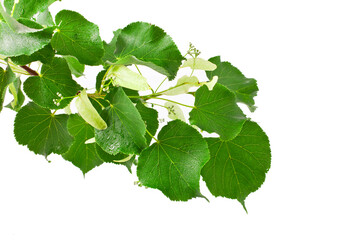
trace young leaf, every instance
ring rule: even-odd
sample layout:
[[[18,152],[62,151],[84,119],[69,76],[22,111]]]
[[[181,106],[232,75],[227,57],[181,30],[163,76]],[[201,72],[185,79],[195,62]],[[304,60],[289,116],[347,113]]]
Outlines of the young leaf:
[[[172,200],[185,201],[195,197],[202,197],[199,186],[200,172],[202,168],[209,159],[209,151],[206,142],[196,130],[180,120],[176,120],[168,123],[160,132],[158,136],[158,141],[142,152],[139,158],[137,174],[141,183],[145,186],[161,190],[164,194]]]
[[[176,85],[168,90],[161,92],[163,96],[164,95],[176,95],[188,93],[191,87],[201,86],[200,85],[198,78],[194,76],[188,77],[190,76],[184,76],[180,78],[179,78]]]
[[[30,55],[35,52],[43,48],[50,43],[51,38],[52,34],[52,29],[45,29],[37,32],[31,33],[17,33],[12,30],[5,22],[0,21],[0,54],[10,57],[24,55]]]
[[[96,141],[103,150],[110,154],[115,155],[121,152],[127,154],[139,154],[146,146],[146,141],[145,136],[146,128],[145,124],[136,108],[124,92],[121,87],[112,89],[110,93],[105,98],[111,103],[110,107],[106,108],[101,115],[109,127],[104,130],[97,130],[95,135]]]
[[[23,55],[15,57],[11,57],[11,60],[16,64],[22,66],[22,65],[26,65],[35,61],[40,61],[45,64],[50,63],[54,57],[55,56],[55,52],[50,43],[43,48],[37,51],[30,55]]]
[[[75,57],[71,56],[64,56],[63,58],[67,61],[69,68],[71,72],[75,77],[79,77],[83,76],[83,74],[85,70],[85,65],[80,63]]]
[[[107,124],[106,123],[101,117],[90,101],[87,95],[86,90],[82,90],[79,94],[78,98],[75,100],[75,104],[79,114],[86,122],[95,128],[101,130],[103,130],[107,128]]]
[[[18,112],[15,119],[14,130],[15,137],[18,143],[22,145],[27,145],[28,148],[35,153],[43,155],[46,157],[52,153],[61,154],[67,151],[72,143],[73,139],[68,132],[67,127],[68,115],[65,114],[57,115],[52,114],[48,109],[43,108],[32,102],[30,102]]]
[[[201,58],[189,58],[182,64],[181,68],[189,67],[194,70],[198,70],[213,71],[217,68],[217,66],[211,62]]]
[[[271,155],[269,142],[268,138],[258,124],[248,121],[244,125],[239,135],[231,141],[223,141],[217,138],[207,138],[211,156],[209,161],[204,167],[201,172],[203,178],[211,193],[215,196],[221,196],[233,199],[237,199],[245,208],[245,199],[250,193],[255,191],[261,186],[265,179],[265,175],[270,167]]]
[[[17,0],[19,1],[13,0],[4,0],[4,4],[6,8],[9,13],[14,9],[13,13],[13,17],[17,19],[21,17],[26,18],[30,18],[34,16],[35,14],[48,8],[51,4],[55,2],[57,0]],[[16,3],[15,8],[14,5],[15,1]]]
[[[205,72],[210,80],[215,76],[218,76],[218,83],[222,84],[235,93],[238,102],[246,103],[251,111],[253,111],[256,109],[254,99],[257,94],[258,88],[256,80],[251,78],[247,78],[235,67],[228,62],[222,62],[219,55],[208,60],[217,65],[216,71],[211,71]]]
[[[134,72],[125,66],[121,65],[115,65],[109,70],[108,74],[108,78],[112,78],[113,80],[113,85],[117,87],[121,86],[130,89],[140,91],[145,91],[150,89],[150,87],[147,82],[147,79],[138,73]]]
[[[0,67],[0,113],[2,110],[5,97],[8,86],[16,80],[16,76],[12,71],[10,67],[8,66],[6,70],[5,70]]]
[[[195,108],[190,113],[190,118],[189,120],[192,125],[196,125],[200,128],[210,133],[215,132],[219,134],[221,139],[226,140],[230,140],[237,136],[246,120],[246,117],[236,103],[234,94],[225,87],[217,83],[211,92],[207,86],[203,86],[198,89],[195,94]]]
[[[48,9],[44,9],[46,10],[41,11],[37,17],[35,21],[45,27],[50,27],[55,25],[53,18],[51,14]]]
[[[78,114],[74,114],[69,116],[68,125],[68,129],[71,135],[74,137],[74,141],[70,148],[66,153],[62,154],[63,158],[73,163],[77,167],[85,174],[97,166],[102,165],[103,161],[98,154],[96,150],[96,143],[89,144],[85,144],[86,141],[94,137],[94,128],[83,120]]]
[[[165,33],[162,29],[152,24],[141,22],[136,22],[128,25],[120,32],[117,41],[115,55],[118,59],[116,64],[126,65],[131,64],[136,64],[148,66],[156,71],[169,77],[170,80],[174,79],[183,59],[182,55],[173,41],[170,36]]]
[[[64,97],[68,97],[75,96],[80,89],[81,91],[81,86],[76,83],[72,78],[71,73],[68,66],[66,61],[61,58],[55,58],[48,64],[44,64],[42,67],[40,76],[36,76],[30,77],[25,81],[24,86],[24,90],[28,97],[32,99],[34,102],[43,107],[51,109],[61,109],[67,106],[71,101],[71,99],[64,99],[57,105],[54,100],[59,100],[62,98],[56,93],[60,93]]]
[[[65,55],[71,55],[76,57],[79,61],[81,63],[88,65],[99,65],[104,54],[104,50],[102,41],[99,34],[99,30],[98,26],[93,23],[88,21],[81,15],[79,13],[67,10],[62,10],[56,15],[55,20],[58,27],[51,41],[52,46],[56,50],[58,54]]]
[[[155,135],[159,126],[158,117],[158,112],[154,109],[146,107],[145,105],[140,102],[136,104],[136,108],[140,114],[144,122],[145,122],[146,128],[153,136]],[[148,134],[146,134],[147,145],[150,145],[150,143],[152,139],[150,135]]]
[[[14,100],[7,105],[5,107],[9,108],[15,111],[19,111],[23,104],[25,100],[25,97],[21,89],[21,81],[19,77],[9,84],[9,91],[13,96]]]

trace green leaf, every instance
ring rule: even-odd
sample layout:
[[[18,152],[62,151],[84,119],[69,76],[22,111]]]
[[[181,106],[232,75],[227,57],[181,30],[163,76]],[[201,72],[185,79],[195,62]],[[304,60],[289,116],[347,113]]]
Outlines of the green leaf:
[[[155,109],[146,107],[145,105],[140,102],[136,104],[136,107],[140,114],[144,122],[145,122],[146,128],[153,136],[155,135],[159,126],[158,117],[158,113]],[[150,145],[150,143],[152,139],[150,135],[148,134],[146,134],[147,145]]]
[[[103,161],[107,163],[111,163],[119,165],[123,165],[127,168],[130,173],[132,172],[131,168],[134,163],[135,157],[136,156],[130,156],[131,158],[128,161],[124,162],[118,162],[120,161],[130,157],[128,156],[130,155],[122,154],[124,153],[119,153],[116,155],[112,155],[107,153],[98,145],[96,145],[96,149],[98,154]]]
[[[198,132],[193,128],[180,120],[176,120],[163,127],[158,136],[158,141],[142,152],[139,158],[137,174],[141,183],[145,186],[161,190],[164,194],[172,200],[185,201],[195,197],[202,197],[199,186],[200,174],[201,169],[209,159],[209,151],[206,142]]]
[[[48,8],[51,4],[55,2],[57,0],[19,0],[14,9],[13,16],[17,19],[21,17],[26,18],[30,18],[35,15],[35,14]],[[13,8],[15,0],[4,0],[4,4],[9,14],[13,9]]]
[[[207,72],[206,73],[209,79],[213,79],[213,76],[218,76],[218,83],[222,84],[235,93],[238,102],[246,103],[251,111],[253,111],[257,108],[253,105],[255,105],[254,98],[257,94],[258,88],[256,80],[251,78],[246,78],[240,71],[240,70],[235,67],[228,62],[222,62],[219,56],[209,59],[209,61],[217,65],[216,70]]]
[[[37,17],[35,21],[45,27],[50,27],[55,25],[53,18],[51,14],[48,9],[44,9],[46,10],[41,11]]]
[[[79,61],[81,63],[88,65],[99,65],[104,54],[104,50],[102,41],[99,34],[99,30],[98,26],[93,23],[88,21],[81,15],[79,13],[67,10],[62,10],[55,16],[55,21],[58,27],[51,41],[52,46],[56,50],[58,54],[65,55],[71,55],[76,57]]]
[[[139,154],[146,146],[146,141],[145,137],[146,128],[145,124],[136,108],[124,92],[122,88],[113,88],[106,98],[112,105],[104,110],[101,115],[109,127],[104,130],[96,130],[96,142],[101,146],[103,150],[110,154],[115,155],[121,152],[127,154]]]
[[[76,58],[72,56],[64,56],[63,58],[66,60],[69,66],[69,68],[72,74],[76,77],[80,77],[84,75],[83,72],[84,74],[85,69],[85,65],[80,63],[77,58]]]
[[[265,179],[265,175],[268,171],[270,167],[271,157],[270,147],[268,138],[258,124],[253,122],[248,121],[244,125],[239,135],[231,141],[223,141],[217,138],[206,138],[211,153],[210,161],[203,167],[201,174],[205,182],[211,193],[215,196],[222,196],[232,199],[236,199],[245,207],[245,199],[250,193],[255,191],[261,186]]]
[[[50,43],[51,38],[52,34],[52,29],[45,29],[37,32],[31,33],[17,33],[12,30],[6,23],[0,21],[0,54],[10,57],[24,55],[30,55],[35,52],[43,48]]]
[[[32,102],[30,102],[18,112],[15,119],[14,130],[15,137],[18,143],[22,145],[27,145],[28,148],[35,153],[47,156],[52,153],[61,154],[67,151],[72,143],[73,139],[68,132],[67,127],[68,115],[65,114],[57,115],[52,114],[48,109],[43,108]]]
[[[77,167],[85,174],[97,166],[102,165],[103,161],[99,155],[96,150],[96,143],[89,144],[85,144],[86,141],[94,137],[94,128],[90,125],[85,122],[78,114],[70,115],[67,126],[70,133],[74,138],[74,141],[70,148],[66,153],[62,154],[63,158],[73,163]]]
[[[0,113],[2,110],[4,101],[8,86],[16,80],[16,76],[12,71],[10,67],[8,66],[6,70],[5,70],[0,67]]]
[[[37,51],[30,55],[20,55],[22,56],[12,57],[11,59],[15,64],[20,65],[26,65],[33,62],[38,61],[40,61],[45,64],[51,62],[55,55],[55,52],[51,46],[50,42],[48,45],[47,45],[43,48]]]
[[[18,77],[10,84],[9,85],[9,90],[11,94],[12,94],[14,98],[12,102],[7,105],[5,106],[15,111],[19,111],[21,108],[25,100],[25,97],[21,89],[21,81],[19,77]]]
[[[174,79],[183,59],[184,59],[181,54],[176,45],[173,41],[170,36],[165,33],[162,29],[152,24],[141,22],[136,22],[130,24],[123,29],[120,33],[117,40],[115,55],[118,59],[116,64],[126,65],[131,64],[136,64],[148,66],[156,71],[169,77],[170,80]]]
[[[113,32],[114,36],[110,43],[106,43],[104,40],[103,42],[105,53],[102,59],[104,63],[109,62],[116,62],[116,58],[114,54],[116,49],[116,44],[118,37],[121,32],[121,29],[119,29]]]
[[[219,84],[216,84],[211,92],[207,86],[203,86],[198,89],[195,94],[195,108],[190,113],[190,118],[189,120],[192,125],[196,125],[200,128],[210,133],[215,132],[220,135],[220,138],[224,140],[230,140],[237,136],[246,120],[246,117],[236,103],[235,96],[232,92],[225,87]]]
[[[72,99],[63,99],[58,107],[53,100],[61,98],[56,94],[59,93],[64,97],[68,97],[75,96],[81,88],[72,78],[71,73],[68,66],[66,61],[61,58],[54,58],[50,64],[44,64],[42,67],[40,76],[36,76],[30,77],[25,81],[24,86],[24,90],[28,97],[32,99],[34,102],[43,107],[51,109],[61,109],[65,107],[70,103]]]

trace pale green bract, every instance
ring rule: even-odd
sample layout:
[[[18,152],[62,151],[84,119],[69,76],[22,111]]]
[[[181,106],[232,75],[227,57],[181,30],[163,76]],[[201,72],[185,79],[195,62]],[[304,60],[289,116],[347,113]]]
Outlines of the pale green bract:
[[[147,83],[147,79],[141,75],[137,73],[134,72],[125,66],[121,65],[115,65],[113,66],[112,66],[108,73],[108,78],[112,78],[113,85],[119,87],[119,86],[128,88],[133,90],[144,91],[151,89]]]
[[[101,130],[103,130],[107,128],[107,124],[106,123],[101,117],[94,107],[91,103],[87,95],[86,90],[82,90],[79,95],[75,102],[76,107],[80,116],[88,123],[95,128]]]
[[[258,91],[257,80],[247,77],[236,67],[217,56],[206,60],[200,57],[201,51],[190,43],[187,51],[181,53],[173,38],[161,28],[147,22],[135,22],[118,27],[109,43],[102,40],[98,26],[79,13],[68,10],[61,10],[55,15],[49,11],[49,6],[58,0],[5,0],[0,3],[0,78],[0,110],[16,112],[14,127],[15,139],[34,153],[47,157],[52,154],[58,154],[81,170],[84,175],[100,165],[125,166],[131,174],[135,172],[138,178],[136,185],[159,190],[172,201],[186,201],[197,197],[208,198],[199,191],[203,179],[208,189],[206,195],[220,196],[237,200],[245,207],[245,198],[263,184],[271,163],[271,151],[268,137],[257,123],[242,111],[243,103],[252,111],[256,108],[254,99]],[[92,77],[87,71],[89,67],[97,66],[99,73]],[[113,21],[122,21],[121,10]],[[89,86],[94,80],[95,86]]]

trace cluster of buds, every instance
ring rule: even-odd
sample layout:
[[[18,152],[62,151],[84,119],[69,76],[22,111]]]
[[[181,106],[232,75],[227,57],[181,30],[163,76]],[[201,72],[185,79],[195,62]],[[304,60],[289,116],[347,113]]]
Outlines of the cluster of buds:
[[[103,92],[107,93],[111,92],[110,91],[109,85],[105,86],[104,86],[102,90]]]
[[[189,49],[187,53],[193,57],[194,58],[196,58],[202,53],[196,48],[195,47],[191,42],[189,45]]]
[[[57,106],[60,106],[60,102],[64,99],[61,93],[59,92],[56,93],[56,95],[60,98],[56,99],[53,99],[53,103]]]
[[[142,183],[139,181],[134,181],[134,185],[139,187],[143,187]],[[145,187],[146,190],[148,187]]]

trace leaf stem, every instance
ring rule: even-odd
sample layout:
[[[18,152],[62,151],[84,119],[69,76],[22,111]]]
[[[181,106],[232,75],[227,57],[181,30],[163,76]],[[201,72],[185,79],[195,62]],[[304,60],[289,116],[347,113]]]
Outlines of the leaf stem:
[[[154,97],[150,99],[155,99],[162,100],[170,102],[183,106],[194,109],[197,107],[193,106],[192,106],[181,103],[171,100],[162,98]]]
[[[168,78],[169,77],[166,77],[157,88],[155,91],[156,94],[157,92],[160,87]]]
[[[22,68],[32,76],[39,76],[39,74],[35,71],[29,67],[24,65],[23,66],[19,66]]]
[[[158,144],[159,142],[160,141],[156,138],[146,129],[146,131]]]
[[[103,90],[104,84],[107,76],[110,70],[112,69],[114,65],[111,65],[106,72],[103,77],[103,78],[101,82],[99,94],[101,95],[101,94]]]
[[[140,70],[136,64],[134,64],[137,70],[141,76],[143,76]],[[151,86],[148,84],[147,84],[154,95],[154,93],[155,93]]]

